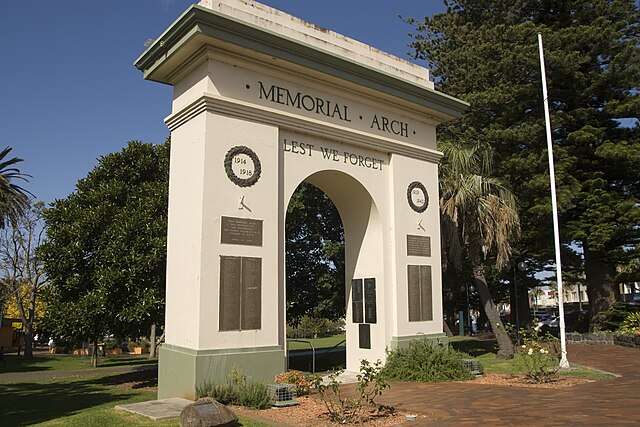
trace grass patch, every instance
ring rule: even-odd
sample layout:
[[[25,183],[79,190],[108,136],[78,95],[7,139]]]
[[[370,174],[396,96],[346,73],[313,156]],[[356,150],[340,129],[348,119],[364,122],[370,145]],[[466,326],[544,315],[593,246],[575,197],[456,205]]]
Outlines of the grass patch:
[[[471,337],[462,337],[456,336],[449,339],[451,346],[457,350],[465,352],[478,360],[482,365],[485,372],[516,375],[521,373],[515,365],[514,359],[506,360],[499,360],[496,356],[498,347],[495,340],[484,340]],[[563,370],[558,371],[558,375],[562,376],[577,377],[592,379],[601,379],[612,378],[613,376],[605,372],[587,367],[571,363],[571,369],[567,371]]]
[[[2,375],[18,373],[38,372],[69,371],[78,371],[94,369],[91,365],[90,357],[86,356],[60,355],[42,355],[36,356],[32,359],[25,359],[21,356],[11,355],[5,355],[6,364],[0,367],[0,379],[2,379]],[[149,359],[147,355],[120,355],[101,357],[98,360],[98,369],[128,366],[136,366],[153,365],[157,364],[157,360],[153,359]]]
[[[346,337],[344,333],[342,333],[327,337],[323,337],[315,339],[310,338],[308,339],[300,339],[306,341],[310,341],[315,349],[329,348],[333,347],[345,339]],[[302,342],[297,342],[293,341],[288,343],[289,350],[312,350],[308,343]]]
[[[0,412],[2,416],[2,425],[21,426],[103,426],[180,426],[179,418],[155,422],[147,417],[113,409],[117,405],[153,400],[157,399],[157,374],[155,370],[146,370],[137,372],[78,376],[71,377],[21,381],[9,383],[0,383]],[[241,425],[249,427],[263,427],[266,425],[251,420],[241,419]],[[64,363],[53,363],[54,367],[78,366]]]

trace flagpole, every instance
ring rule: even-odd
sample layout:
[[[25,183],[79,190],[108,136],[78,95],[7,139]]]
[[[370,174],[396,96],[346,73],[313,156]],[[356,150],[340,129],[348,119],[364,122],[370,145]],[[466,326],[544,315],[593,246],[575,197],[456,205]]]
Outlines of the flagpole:
[[[538,37],[540,64],[544,106],[549,168],[554,230],[555,256],[558,293],[559,318],[560,328],[561,354],[560,368],[570,368],[567,358],[565,329],[564,308],[564,302],[560,245],[556,188],[551,129],[549,107],[543,49],[542,40],[542,36],[539,32]]]

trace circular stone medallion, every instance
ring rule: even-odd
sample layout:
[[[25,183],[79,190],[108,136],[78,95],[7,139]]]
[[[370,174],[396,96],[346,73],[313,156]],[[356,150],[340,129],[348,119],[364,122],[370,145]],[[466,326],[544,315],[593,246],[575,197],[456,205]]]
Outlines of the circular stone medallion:
[[[421,213],[425,211],[428,207],[429,199],[428,194],[426,189],[422,183],[418,181],[415,181],[408,185],[407,193],[407,197],[408,203],[412,210]]]
[[[245,146],[237,146],[230,149],[225,156],[224,165],[226,173],[230,180],[235,184],[241,187],[248,187],[253,185],[259,180],[261,172],[261,165],[258,156],[249,148]]]

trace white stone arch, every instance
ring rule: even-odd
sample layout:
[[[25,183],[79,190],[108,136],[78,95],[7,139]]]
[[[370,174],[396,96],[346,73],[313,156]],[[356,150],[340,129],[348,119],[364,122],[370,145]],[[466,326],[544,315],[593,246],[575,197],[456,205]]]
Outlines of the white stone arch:
[[[365,288],[375,280],[375,291],[362,302],[377,301],[371,317],[348,327],[350,342],[359,345],[348,354],[347,369],[357,370],[360,359],[384,359],[385,349],[399,347],[418,337],[445,340],[442,330],[440,247],[437,165],[441,155],[436,149],[436,125],[459,116],[468,104],[434,90],[427,70],[251,0],[204,0],[185,11],[135,63],[147,79],[173,85],[172,113],[165,120],[171,132],[165,338],[159,361],[159,397],[194,397],[196,387],[206,380],[224,380],[233,366],[240,366],[247,375],[270,381],[285,368],[285,322],[284,225],[288,200],[299,183],[306,179],[329,194],[341,213],[347,237],[347,278],[362,279]],[[360,345],[360,337],[369,338],[369,349]]]

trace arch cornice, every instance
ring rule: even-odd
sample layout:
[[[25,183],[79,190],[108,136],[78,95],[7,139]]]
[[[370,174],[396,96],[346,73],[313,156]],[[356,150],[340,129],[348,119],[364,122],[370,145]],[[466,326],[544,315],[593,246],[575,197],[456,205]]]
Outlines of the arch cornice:
[[[373,134],[334,124],[328,124],[322,121],[242,101],[222,97],[212,94],[205,94],[179,111],[166,118],[165,122],[171,131],[173,131],[200,114],[209,112],[235,118],[273,125],[307,134],[318,134],[326,138],[339,142],[350,143],[365,148],[377,150],[385,153],[400,154],[412,158],[437,163],[442,156],[441,152]]]
[[[399,69],[395,72],[384,64],[377,66],[340,55],[333,50],[323,48],[321,43],[313,43],[293,37],[287,37],[247,21],[198,5],[193,5],[170,27],[165,31],[135,63],[147,79],[174,85],[177,77],[176,70],[181,68],[186,60],[204,46],[213,46],[250,56],[259,56],[263,61],[272,63],[285,62],[291,67],[305,70],[320,79],[339,80],[351,86],[384,94],[404,101],[426,110],[440,122],[447,121],[458,117],[465,111],[469,104],[456,98],[437,91],[415,79],[411,81],[412,74]],[[396,62],[406,67],[405,61],[395,58]],[[372,56],[378,55],[377,51],[372,51]]]

